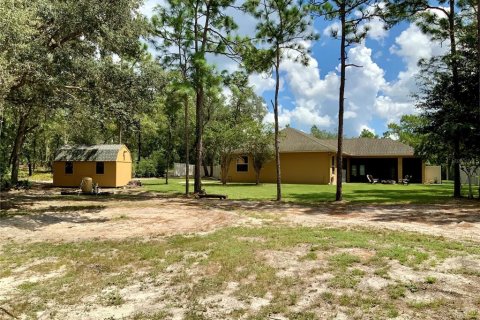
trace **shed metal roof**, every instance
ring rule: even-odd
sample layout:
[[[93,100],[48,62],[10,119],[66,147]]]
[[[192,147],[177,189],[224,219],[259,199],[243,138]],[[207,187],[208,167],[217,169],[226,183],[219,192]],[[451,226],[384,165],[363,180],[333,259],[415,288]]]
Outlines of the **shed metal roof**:
[[[120,149],[125,146],[121,144],[107,144],[105,145],[79,146],[65,146],[59,149],[54,161],[116,161]]]

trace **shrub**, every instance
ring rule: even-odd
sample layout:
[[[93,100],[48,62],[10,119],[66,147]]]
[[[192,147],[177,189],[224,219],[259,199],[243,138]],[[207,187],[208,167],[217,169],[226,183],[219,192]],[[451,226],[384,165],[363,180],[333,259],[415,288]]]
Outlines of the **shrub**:
[[[7,191],[11,189],[12,187],[12,185],[10,179],[6,177],[1,177],[0,180],[0,191]]]
[[[18,181],[15,187],[17,189],[27,189],[27,190],[31,188],[32,184],[29,180],[21,180],[19,181]]]
[[[164,157],[163,153],[159,151],[154,151],[149,157],[141,159],[139,163],[134,166],[135,177],[154,177],[163,176],[165,172],[165,168],[166,166]]]

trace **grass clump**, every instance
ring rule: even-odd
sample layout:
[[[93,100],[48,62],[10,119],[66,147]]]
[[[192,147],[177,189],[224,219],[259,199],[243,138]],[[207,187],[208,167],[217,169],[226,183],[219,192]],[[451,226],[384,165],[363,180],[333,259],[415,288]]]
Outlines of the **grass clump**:
[[[438,309],[448,304],[448,302],[444,299],[431,299],[433,300],[421,301],[412,301],[407,304],[412,308],[420,310],[429,309]]]
[[[105,306],[117,306],[121,305],[125,302],[118,289],[115,289],[104,294],[101,298],[101,304]]]
[[[329,258],[329,263],[332,268],[338,268],[345,269],[351,266],[356,263],[360,263],[360,259],[358,256],[350,254],[351,253],[343,253],[335,255],[334,255]]]
[[[405,285],[401,284],[397,284],[393,285],[389,285],[387,288],[387,292],[390,298],[393,299],[397,299],[405,297],[406,292],[406,288]]]

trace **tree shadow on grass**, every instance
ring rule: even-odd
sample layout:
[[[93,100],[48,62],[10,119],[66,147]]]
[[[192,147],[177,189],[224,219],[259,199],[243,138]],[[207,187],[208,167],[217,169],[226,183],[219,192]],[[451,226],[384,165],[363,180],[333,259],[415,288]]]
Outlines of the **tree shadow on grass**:
[[[365,190],[352,190],[344,197],[347,199],[351,198],[353,202],[360,203],[404,203],[419,204],[443,202],[450,200],[450,190],[438,189],[440,190],[430,190],[408,189],[407,185],[406,188],[402,190],[396,189],[391,190],[387,189]]]
[[[60,191],[57,193],[47,194],[25,193],[21,194],[4,192],[1,196],[0,205],[0,210],[6,210],[15,209],[20,210],[30,206],[44,202],[57,201],[65,201],[78,202],[80,207],[82,203],[89,202],[102,202],[107,203],[111,202],[132,201],[147,201],[154,198],[165,197],[172,197],[172,195],[165,195],[144,191],[132,193],[125,193],[109,195],[60,195]]]
[[[466,199],[458,200],[451,200],[433,204],[427,204],[423,203],[419,204],[388,204],[366,203],[346,203],[342,204],[330,203],[314,207],[310,206],[301,213],[308,215],[316,215],[345,216],[347,219],[349,216],[375,222],[389,222],[394,223],[398,222],[407,223],[419,223],[437,225],[445,225],[463,223],[467,223],[480,224],[480,204],[478,200],[470,200]]]
[[[67,206],[63,207],[51,206],[52,207],[30,210],[0,210],[0,228],[5,227],[11,227],[33,231],[39,228],[54,224],[65,223],[81,224],[90,223],[102,223],[111,220],[107,218],[94,218],[83,215],[86,213],[97,213],[103,210],[106,206]]]
[[[313,193],[289,193],[284,196],[287,202],[294,202],[307,205],[315,205],[313,206],[324,205],[333,202],[335,199],[335,192],[317,192]]]
[[[465,222],[468,223],[480,224],[480,213],[476,210],[463,210],[460,212],[455,213],[439,210],[435,212],[425,212],[421,210],[414,210],[410,209],[408,210],[391,210],[391,212],[387,212],[375,215],[372,221],[385,222],[411,222],[441,225],[457,224]]]

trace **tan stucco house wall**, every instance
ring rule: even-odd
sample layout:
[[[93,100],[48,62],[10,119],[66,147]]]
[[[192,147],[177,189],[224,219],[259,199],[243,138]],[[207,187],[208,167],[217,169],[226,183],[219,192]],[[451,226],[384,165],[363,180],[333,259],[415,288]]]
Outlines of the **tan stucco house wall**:
[[[281,171],[281,179],[283,183],[302,184],[328,184],[330,180],[331,170],[329,165],[333,154],[314,152],[310,153],[302,152],[296,153],[280,153]],[[237,163],[235,158],[230,164],[227,179],[230,182],[255,182],[256,178],[251,156],[245,155],[248,156],[248,171],[245,172],[237,171]],[[271,183],[276,182],[276,172],[275,161],[273,160],[266,163],[260,174],[260,182]]]
[[[424,183],[426,179],[425,172],[425,164],[421,159],[414,157],[413,149],[399,142],[388,139],[370,139],[361,138],[357,139],[344,139],[344,170],[346,182],[367,182],[366,175],[373,174],[374,178],[395,180],[400,181],[406,174],[413,175],[416,183]],[[318,139],[292,128],[288,128],[281,131],[280,148],[281,178],[282,183],[305,184],[336,184],[336,140],[324,140]],[[238,153],[238,158],[234,158],[230,163],[227,178],[227,182],[255,182],[255,173],[250,155]],[[269,160],[264,166],[260,174],[260,182],[271,183],[276,182],[275,160]],[[246,172],[243,158],[248,157],[248,169]],[[243,170],[237,170],[237,159],[240,161]],[[375,172],[380,176],[375,176]]]

